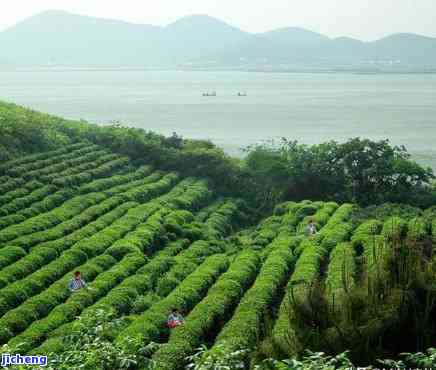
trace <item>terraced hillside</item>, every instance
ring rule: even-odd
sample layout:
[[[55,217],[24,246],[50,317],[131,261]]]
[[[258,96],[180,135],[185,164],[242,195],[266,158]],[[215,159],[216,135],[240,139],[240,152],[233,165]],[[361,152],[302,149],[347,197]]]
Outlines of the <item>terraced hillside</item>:
[[[247,208],[241,200],[221,197],[209,188],[207,181],[195,178],[183,178],[180,174],[155,170],[149,166],[134,167],[128,159],[87,143],[78,143],[56,151],[38,154],[3,163],[0,168],[0,343],[20,348],[20,353],[58,353],[67,349],[65,339],[74,329],[77,316],[91,314],[100,309],[113,313],[114,317],[127,317],[126,323],[111,339],[120,345],[129,337],[162,344],[152,356],[159,369],[180,369],[201,344],[206,343],[213,351],[222,346],[232,351],[252,348],[261,342],[275,346],[288,355],[297,353],[309,343],[315,347],[321,334],[335,343],[342,343],[341,328],[345,333],[354,309],[349,303],[351,294],[357,287],[366,292],[383,290],[384,296],[365,305],[390,303],[390,310],[373,316],[372,331],[375,336],[390,319],[394,320],[402,303],[395,294],[390,278],[392,258],[397,258],[404,250],[396,247],[404,241],[413,242],[421,257],[427,254],[426,246],[436,235],[436,221],[430,212],[403,219],[397,216],[377,220],[368,216],[358,217],[361,211],[356,205],[317,201],[287,202],[276,207],[274,214],[256,225],[246,226],[249,220]],[[92,289],[71,294],[67,287],[74,270],[80,270]],[[179,308],[186,316],[186,324],[170,332],[165,323],[171,308]],[[307,320],[316,324],[315,304],[324,309],[325,317],[341,317],[341,322],[326,320],[311,331]],[[316,222],[318,234],[307,237],[305,230],[310,218]],[[423,259],[416,262],[416,270],[426,266]]]

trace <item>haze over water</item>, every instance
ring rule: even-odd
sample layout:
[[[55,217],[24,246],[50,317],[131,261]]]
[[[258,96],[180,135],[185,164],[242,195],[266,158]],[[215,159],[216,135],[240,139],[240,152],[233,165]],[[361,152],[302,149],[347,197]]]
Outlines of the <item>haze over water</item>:
[[[72,119],[82,119],[98,123],[106,123],[115,121],[168,135],[175,131],[185,137],[211,140],[233,155],[242,155],[238,148],[264,140],[283,137],[309,144],[318,143],[332,139],[340,141],[357,136],[374,139],[389,138],[393,144],[405,145],[418,161],[436,168],[436,74],[353,74],[222,72],[131,71],[42,71],[12,72],[0,72],[0,99]],[[203,97],[201,93],[216,91],[217,97]],[[237,97],[238,92],[247,92],[247,97]]]

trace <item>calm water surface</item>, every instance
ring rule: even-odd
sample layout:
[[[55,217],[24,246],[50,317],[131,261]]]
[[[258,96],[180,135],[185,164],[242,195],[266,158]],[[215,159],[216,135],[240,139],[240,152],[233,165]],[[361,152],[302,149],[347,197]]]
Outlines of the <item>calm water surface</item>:
[[[46,112],[74,119],[83,119],[102,124],[117,121],[168,135],[175,131],[185,137],[210,139],[232,154],[240,154],[239,148],[266,139],[285,137],[310,144],[333,139],[340,141],[357,136],[375,139],[389,138],[393,144],[405,145],[419,162],[436,166],[436,75],[432,74],[303,74],[223,72],[77,71],[48,72],[29,71],[25,72],[0,72],[0,99],[13,102]],[[202,97],[202,92],[216,91],[217,97]],[[247,97],[237,97],[238,91],[247,92]]]

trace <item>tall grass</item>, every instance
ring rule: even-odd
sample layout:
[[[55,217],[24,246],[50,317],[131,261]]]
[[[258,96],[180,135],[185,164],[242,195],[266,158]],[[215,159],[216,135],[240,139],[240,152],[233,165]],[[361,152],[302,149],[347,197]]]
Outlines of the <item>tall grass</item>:
[[[433,253],[435,247],[429,224],[423,218],[416,218],[406,222],[397,217],[385,220],[382,230],[373,220],[361,228],[356,230],[357,237],[352,239],[352,243],[339,245],[336,253],[332,253],[326,281],[320,280],[305,288],[310,290],[305,301],[294,299],[287,303],[292,306],[292,315],[289,319],[288,334],[284,337],[293,338],[283,352],[283,342],[275,354],[279,357],[286,357],[307,349],[335,354],[350,349],[352,359],[359,363],[373,363],[378,358],[388,357],[395,358],[398,353],[422,351],[434,344],[434,337],[436,333],[436,259]],[[356,281],[350,284],[350,268],[358,253],[362,253],[363,259],[360,274],[355,277]],[[340,292],[340,299],[332,302],[333,292]],[[297,349],[295,343],[299,344]]]

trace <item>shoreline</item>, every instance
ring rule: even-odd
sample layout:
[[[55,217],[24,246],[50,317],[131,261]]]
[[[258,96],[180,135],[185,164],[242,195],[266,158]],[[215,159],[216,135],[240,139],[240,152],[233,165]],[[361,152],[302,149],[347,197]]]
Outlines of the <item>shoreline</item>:
[[[391,75],[427,75],[436,74],[436,66],[425,68],[416,68],[412,67],[403,69],[375,68],[331,67],[321,68],[300,68],[296,67],[290,68],[260,68],[252,67],[206,68],[194,68],[178,67],[158,68],[102,66],[70,66],[48,67],[40,66],[0,67],[0,73],[15,72],[17,73],[36,72],[133,72],[205,72],[224,73],[229,72],[252,73],[296,74],[342,74],[365,75],[380,75],[384,74]]]

